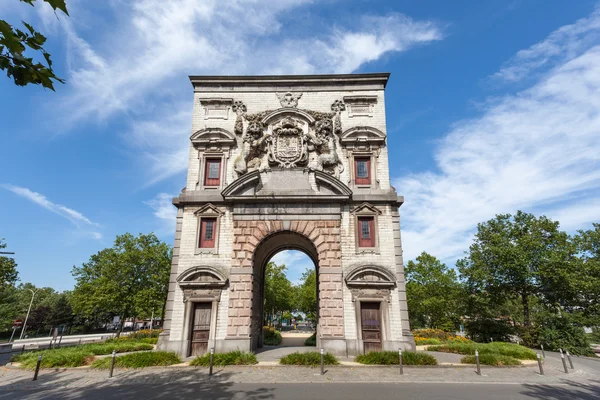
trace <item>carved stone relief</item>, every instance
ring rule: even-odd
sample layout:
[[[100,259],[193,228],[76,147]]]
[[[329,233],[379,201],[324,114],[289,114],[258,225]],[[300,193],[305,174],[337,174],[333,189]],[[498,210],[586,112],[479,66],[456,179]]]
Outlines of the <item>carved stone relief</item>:
[[[298,105],[298,100],[302,97],[302,93],[296,93],[288,92],[283,94],[279,93],[276,93],[282,107],[296,108]]]
[[[246,105],[241,101],[238,100],[233,102],[232,109],[236,114],[236,120],[234,130],[235,134],[240,135],[243,133],[243,115],[246,113],[247,109]]]
[[[301,109],[288,111],[282,110],[269,110],[253,114],[248,114],[243,111],[238,112],[239,118],[248,120],[246,130],[242,137],[242,146],[241,151],[235,162],[234,169],[239,176],[249,172],[257,170],[261,172],[269,171],[271,167],[288,168],[303,167],[310,171],[322,171],[330,174],[338,178],[344,169],[337,151],[339,138],[335,133],[334,120],[344,107],[342,103],[335,106],[336,111],[329,113]],[[294,101],[281,95],[280,100],[287,106],[297,104],[298,95]],[[243,123],[238,124],[243,127]],[[341,133],[341,124],[339,129]]]
[[[192,299],[208,299],[219,300],[220,298],[222,289],[183,289],[183,302],[185,303]]]
[[[391,301],[390,294],[391,294],[390,289],[361,288],[354,288],[350,289],[352,296],[352,300],[353,302],[357,300],[366,298],[371,299],[376,298],[380,298],[389,303]]]

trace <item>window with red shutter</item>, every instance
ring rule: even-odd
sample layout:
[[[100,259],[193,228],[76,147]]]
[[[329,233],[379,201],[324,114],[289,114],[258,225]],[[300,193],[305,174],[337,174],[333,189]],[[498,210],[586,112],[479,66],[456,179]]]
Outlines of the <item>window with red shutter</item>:
[[[370,170],[371,170],[370,166],[370,162],[371,162],[369,157],[354,158],[355,170],[355,184],[360,185],[367,185],[371,183]]]
[[[375,240],[374,217],[358,217],[358,231],[359,243],[359,247],[375,247]]]
[[[200,229],[199,248],[215,248],[215,240],[217,232],[216,231],[216,218],[201,218]]]
[[[205,186],[220,186],[221,164],[221,159],[207,159],[205,166]]]

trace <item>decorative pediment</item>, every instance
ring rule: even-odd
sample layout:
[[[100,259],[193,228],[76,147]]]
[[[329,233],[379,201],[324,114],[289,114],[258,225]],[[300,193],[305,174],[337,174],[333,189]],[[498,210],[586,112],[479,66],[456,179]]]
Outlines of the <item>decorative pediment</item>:
[[[352,191],[343,183],[329,174],[319,171],[309,171],[301,168],[291,169],[274,169],[267,173],[261,173],[257,171],[246,173],[226,187],[221,193],[226,201],[238,199],[263,201],[275,198],[288,200],[323,201],[341,200],[342,201],[351,199]]]
[[[231,147],[235,145],[236,141],[235,136],[227,130],[220,128],[207,128],[200,130],[191,135],[190,139],[195,147],[203,147],[207,148],[214,147]]]
[[[214,267],[206,266],[197,266],[188,269],[179,275],[176,280],[182,289],[209,288],[223,288],[227,283],[227,279],[223,273]]]
[[[364,202],[352,210],[351,213],[355,215],[357,214],[376,215],[381,215],[382,213],[380,210],[371,204],[366,202]]]
[[[196,215],[219,215],[219,216],[223,215],[223,212],[221,211],[213,205],[209,203],[208,203],[193,213]]]
[[[383,147],[385,144],[385,140],[386,136],[383,132],[376,128],[368,126],[355,126],[343,132],[340,139],[343,146],[348,147]]]
[[[363,264],[355,267],[348,272],[345,279],[347,286],[352,287],[366,287],[389,288],[394,287],[396,283],[396,278],[390,270],[381,266],[370,264]]]

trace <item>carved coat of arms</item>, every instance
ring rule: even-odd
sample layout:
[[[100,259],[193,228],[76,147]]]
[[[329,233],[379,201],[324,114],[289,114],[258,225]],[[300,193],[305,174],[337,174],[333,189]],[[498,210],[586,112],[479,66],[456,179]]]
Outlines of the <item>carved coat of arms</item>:
[[[302,129],[294,119],[287,117],[280,122],[279,126],[273,128],[273,134],[269,151],[269,162],[285,168],[290,168],[305,164],[308,158],[306,138]]]

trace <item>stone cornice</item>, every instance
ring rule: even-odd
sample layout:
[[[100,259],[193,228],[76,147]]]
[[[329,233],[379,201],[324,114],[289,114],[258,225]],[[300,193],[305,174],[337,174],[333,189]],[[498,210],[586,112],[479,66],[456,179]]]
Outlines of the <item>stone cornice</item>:
[[[242,88],[253,87],[282,88],[282,90],[287,90],[299,87],[308,88],[313,87],[317,90],[323,90],[323,87],[337,87],[341,86],[350,87],[358,86],[367,89],[385,89],[390,73],[368,73],[366,74],[339,74],[317,75],[284,75],[258,76],[188,76],[194,88],[199,88],[202,93],[208,88],[215,88],[208,91],[224,91],[223,88],[228,88],[227,91],[232,90],[229,88],[242,87]]]

